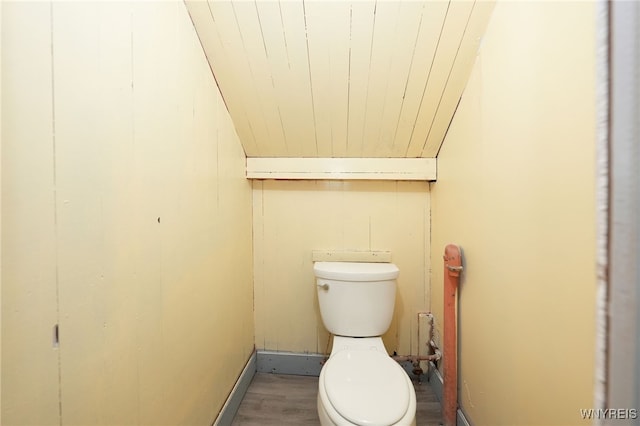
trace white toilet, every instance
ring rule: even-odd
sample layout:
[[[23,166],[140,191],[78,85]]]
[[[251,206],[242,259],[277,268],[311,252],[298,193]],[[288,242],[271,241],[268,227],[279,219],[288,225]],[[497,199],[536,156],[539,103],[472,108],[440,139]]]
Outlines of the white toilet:
[[[315,262],[314,267],[321,315],[325,326],[334,336],[331,354],[320,373],[317,405],[321,425],[353,425],[382,426],[399,425],[406,426],[415,425],[416,399],[414,387],[406,372],[387,354],[381,336],[388,329],[392,319],[395,301],[396,280],[400,270],[392,263]]]

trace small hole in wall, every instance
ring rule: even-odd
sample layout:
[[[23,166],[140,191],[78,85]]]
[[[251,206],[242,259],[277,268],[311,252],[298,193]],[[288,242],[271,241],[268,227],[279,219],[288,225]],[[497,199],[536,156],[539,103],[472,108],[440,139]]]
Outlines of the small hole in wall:
[[[161,218],[159,216],[157,219],[158,224],[159,223],[161,222]]]
[[[59,328],[58,324],[55,324],[53,328],[53,348],[58,348],[59,346]]]

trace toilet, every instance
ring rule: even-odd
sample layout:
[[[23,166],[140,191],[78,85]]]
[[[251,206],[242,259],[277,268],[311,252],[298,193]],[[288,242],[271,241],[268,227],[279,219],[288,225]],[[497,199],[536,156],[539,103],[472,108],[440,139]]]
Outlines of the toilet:
[[[320,374],[317,404],[321,426],[337,425],[384,426],[397,425],[408,426],[415,425],[416,397],[413,385],[403,368],[389,356],[381,337],[388,329],[392,320],[395,301],[396,281],[399,271],[396,265],[388,263],[336,262],[315,262],[314,266],[320,311],[323,322],[328,331],[334,335],[331,353]]]

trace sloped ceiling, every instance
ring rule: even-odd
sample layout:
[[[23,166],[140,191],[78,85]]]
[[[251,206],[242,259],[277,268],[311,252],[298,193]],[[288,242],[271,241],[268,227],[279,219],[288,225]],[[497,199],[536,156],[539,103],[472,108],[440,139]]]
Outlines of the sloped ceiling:
[[[186,4],[245,151],[248,157],[362,157],[436,157],[463,90],[492,10],[493,1],[371,1],[367,0],[337,1],[300,0],[262,1],[213,1],[187,0]]]

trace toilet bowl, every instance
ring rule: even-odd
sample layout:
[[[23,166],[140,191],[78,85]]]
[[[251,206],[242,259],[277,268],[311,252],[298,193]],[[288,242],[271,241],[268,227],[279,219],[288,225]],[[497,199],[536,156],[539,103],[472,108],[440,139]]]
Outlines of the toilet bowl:
[[[365,338],[355,338],[335,336],[333,349],[329,359],[325,364],[320,374],[317,404],[321,426],[338,425],[342,426],[351,425],[384,426],[396,425],[401,426],[415,425],[416,399],[414,387],[406,372],[386,353],[381,337]]]
[[[341,425],[378,426],[415,426],[416,400],[414,387],[406,372],[388,354],[381,337],[390,326],[395,300],[396,281],[399,271],[394,264],[383,263],[316,262],[314,266],[320,311],[324,325],[334,337],[331,353],[320,374],[317,404],[321,426]]]

